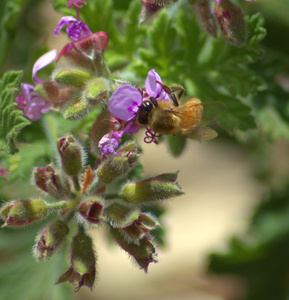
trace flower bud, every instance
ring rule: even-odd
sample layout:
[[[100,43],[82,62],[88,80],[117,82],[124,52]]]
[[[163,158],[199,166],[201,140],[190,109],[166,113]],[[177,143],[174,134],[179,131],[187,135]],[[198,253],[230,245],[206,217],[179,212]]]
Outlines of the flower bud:
[[[13,227],[20,226],[25,226],[33,222],[41,220],[48,216],[48,208],[46,203],[41,199],[33,199],[31,200],[18,200],[11,202],[6,203],[0,210],[0,216],[5,222],[3,227],[9,226]]]
[[[57,199],[62,199],[66,197],[66,196],[69,192],[69,187],[67,182],[66,181],[65,183],[63,178],[62,181],[60,177],[50,165],[49,165],[45,168],[36,168],[34,171],[34,177],[35,183],[40,189],[49,194],[53,197]]]
[[[80,69],[63,69],[56,71],[53,76],[53,78],[58,85],[63,86],[73,86],[77,88],[80,88],[84,86],[87,80],[91,79],[91,73],[85,71]]]
[[[82,99],[79,99],[77,100],[68,106],[66,108],[63,114],[63,116],[65,119],[72,120],[76,120],[82,117],[87,114],[90,109],[91,111],[91,106],[89,103]]]
[[[228,40],[234,44],[240,47],[244,45],[246,41],[247,33],[246,28],[246,24],[241,9],[237,6],[228,0],[222,0],[220,4],[214,3],[213,6],[214,13],[219,23],[222,33],[226,38]]]
[[[79,212],[82,217],[89,222],[95,224],[99,224],[99,222],[102,218],[103,207],[104,205],[104,200],[100,198],[96,197],[94,198],[92,198],[80,204],[79,208],[78,209]]]
[[[140,24],[143,23],[153,16],[154,14],[162,8],[162,6],[158,5],[159,4],[148,2],[150,1],[141,0],[141,1],[143,5],[140,16],[139,21]]]
[[[141,153],[141,148],[134,142],[133,142],[126,145],[118,151],[117,155],[111,157],[105,160],[99,167],[96,172],[98,176],[101,181],[107,184],[126,175],[129,171],[130,172],[137,162],[139,157]]]
[[[83,155],[81,146],[77,143],[76,142],[72,135],[68,134],[66,137],[60,138],[57,142],[57,148],[60,155],[62,166],[64,171],[67,175],[72,176],[78,175],[81,171],[83,166],[82,161]]]
[[[167,199],[176,196],[182,195],[183,193],[181,189],[175,181],[176,180],[172,180],[172,174],[162,174],[162,175],[137,182],[128,183],[123,186],[121,191],[119,194],[126,202],[132,204],[145,203],[154,201]]]
[[[119,203],[115,202],[107,208],[106,208],[105,212],[106,216],[111,223],[116,227],[120,228],[124,227],[128,227],[130,225],[136,220],[139,218],[140,212],[140,211]]]
[[[193,6],[194,12],[195,12],[199,22],[203,27],[206,31],[208,33],[214,37],[216,37],[217,33],[217,25],[215,17],[211,9],[211,5],[208,0],[202,0],[204,1],[200,1],[194,5]]]
[[[134,243],[138,245],[140,244],[140,240],[144,238],[150,236],[148,235],[149,231],[154,229],[160,224],[154,218],[146,214],[142,213],[140,213],[140,214],[137,220],[135,220],[130,226],[120,229],[122,230],[124,235],[127,236],[128,240],[130,240]]]
[[[137,141],[129,141],[129,142],[125,144],[118,150],[117,154],[120,155],[124,155],[130,157],[130,159],[133,163],[135,161],[135,157],[136,158],[142,154],[142,148],[135,142]]]
[[[100,77],[89,80],[87,83],[84,92],[84,99],[89,103],[93,105],[97,105],[107,100],[110,94],[110,84],[108,80],[104,78]]]
[[[79,67],[93,73],[96,77],[107,77],[107,70],[103,60],[103,55],[108,45],[108,37],[106,32],[98,32],[87,36],[73,43],[73,47],[71,44],[66,45],[59,55],[59,59],[56,64],[60,67],[66,67],[67,65]]]
[[[150,236],[141,239],[139,245],[130,242],[125,238],[120,230],[116,228],[111,227],[110,230],[111,234],[114,239],[120,246],[121,247],[133,257],[141,269],[144,269],[146,273],[147,272],[148,266],[151,262],[157,263],[156,255],[157,257],[156,247]]]
[[[34,255],[37,260],[44,259],[48,259],[55,251],[57,249],[60,247],[66,238],[69,232],[69,228],[67,226],[64,222],[60,220],[56,220],[51,223],[49,223],[43,231],[43,232],[39,234],[36,238],[36,244],[34,248]]]
[[[64,102],[70,99],[72,94],[74,91],[70,88],[64,88],[60,89],[60,87],[53,81],[49,81],[39,84],[35,87],[35,91],[48,102],[51,103],[57,103]]]
[[[139,23],[142,23],[146,21],[158,11],[163,7],[167,5],[179,1],[177,0],[140,0],[143,5],[140,17],[140,19]]]
[[[79,233],[78,235],[74,237],[71,246],[71,265],[67,272],[62,275],[58,280],[56,284],[62,283],[67,281],[76,287],[75,291],[77,291],[84,285],[92,289],[95,279],[96,270],[95,269],[96,259],[93,247],[92,239],[88,236],[83,233]]]

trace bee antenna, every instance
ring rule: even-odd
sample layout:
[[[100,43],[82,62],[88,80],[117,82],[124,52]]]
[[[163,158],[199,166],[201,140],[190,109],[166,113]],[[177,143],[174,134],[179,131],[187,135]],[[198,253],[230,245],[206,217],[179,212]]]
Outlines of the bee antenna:
[[[158,102],[157,101],[154,97],[150,97],[150,100],[154,105],[156,108],[158,106]]]

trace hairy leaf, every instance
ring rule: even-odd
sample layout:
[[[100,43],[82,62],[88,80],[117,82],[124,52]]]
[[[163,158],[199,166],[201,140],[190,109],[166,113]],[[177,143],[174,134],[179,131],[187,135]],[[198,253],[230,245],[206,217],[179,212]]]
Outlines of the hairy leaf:
[[[21,71],[12,71],[5,73],[0,82],[1,91],[0,98],[0,152],[4,151],[10,154],[15,154],[18,150],[15,144],[15,140],[20,131],[26,126],[31,123],[28,119],[23,116],[23,112],[17,109],[18,104],[16,103],[14,98],[18,88],[21,79],[22,73]]]

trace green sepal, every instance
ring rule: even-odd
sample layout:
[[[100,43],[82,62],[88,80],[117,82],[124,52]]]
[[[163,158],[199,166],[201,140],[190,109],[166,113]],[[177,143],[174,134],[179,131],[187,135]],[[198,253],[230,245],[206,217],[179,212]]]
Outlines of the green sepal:
[[[84,97],[89,104],[97,105],[104,101],[105,101],[109,98],[110,94],[110,82],[106,78],[98,77],[99,78],[94,78],[90,80],[86,83],[86,86],[84,92]]]
[[[173,181],[168,181],[162,178],[155,177],[137,182],[128,183],[123,186],[121,191],[119,194],[126,203],[135,204],[146,203],[161,200],[167,199],[172,197],[182,195],[183,193],[182,189]],[[165,176],[165,174],[162,175]]]
[[[79,88],[83,87],[86,83],[86,81],[90,79],[92,75],[90,73],[80,69],[62,69],[57,71],[53,74],[53,78],[55,82],[61,86],[75,86],[73,87]]]
[[[89,110],[91,108],[89,104],[85,101],[81,99],[78,99],[77,101],[67,107],[63,114],[64,118],[69,120],[73,120],[78,119],[85,115]]]
[[[132,208],[122,204],[116,202],[109,206],[105,211],[106,217],[107,217],[109,221],[111,221],[113,225],[120,228],[121,227],[125,227],[130,226],[133,222],[139,218],[140,212],[138,209],[132,209]]]
[[[5,204],[0,211],[0,216],[5,222],[3,227],[16,227],[29,225],[30,223],[41,220],[47,217],[48,213],[48,207],[46,203],[41,199],[33,199],[29,200],[25,199],[26,200],[21,200],[11,201]]]
[[[157,255],[156,246],[150,237],[145,237],[139,241],[139,245],[128,241],[126,237],[125,237],[120,229],[110,227],[110,232],[115,241],[119,244],[121,248],[122,248],[133,257],[141,269],[144,269],[145,272],[147,272],[149,264],[152,262],[156,263],[157,261],[156,257]]]

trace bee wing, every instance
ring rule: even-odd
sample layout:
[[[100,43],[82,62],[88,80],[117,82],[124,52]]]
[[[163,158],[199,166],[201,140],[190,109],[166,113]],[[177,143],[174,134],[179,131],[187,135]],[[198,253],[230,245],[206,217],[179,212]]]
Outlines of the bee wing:
[[[203,115],[203,106],[200,100],[196,98],[195,98],[188,100],[185,105],[175,108],[170,109],[170,112],[181,119],[181,123],[182,131],[189,131],[197,127],[201,123]]]
[[[213,129],[207,126],[202,126],[198,127],[192,131],[185,133],[187,134],[180,135],[187,138],[189,138],[199,140],[210,140],[218,136],[218,133]]]
[[[203,125],[211,123],[213,121],[214,121],[221,115],[225,112],[226,108],[226,107],[222,102],[218,102],[210,101],[212,102],[208,102],[202,103],[203,107],[203,117],[201,123]]]
[[[202,125],[208,124],[214,120],[218,117],[224,112],[226,108],[224,104],[220,102],[206,102],[202,103],[199,99],[195,98],[190,98],[184,105],[176,108],[171,109],[171,112],[182,119],[186,119],[194,125],[196,123],[199,125],[204,124]],[[194,119],[190,121],[190,119]]]

